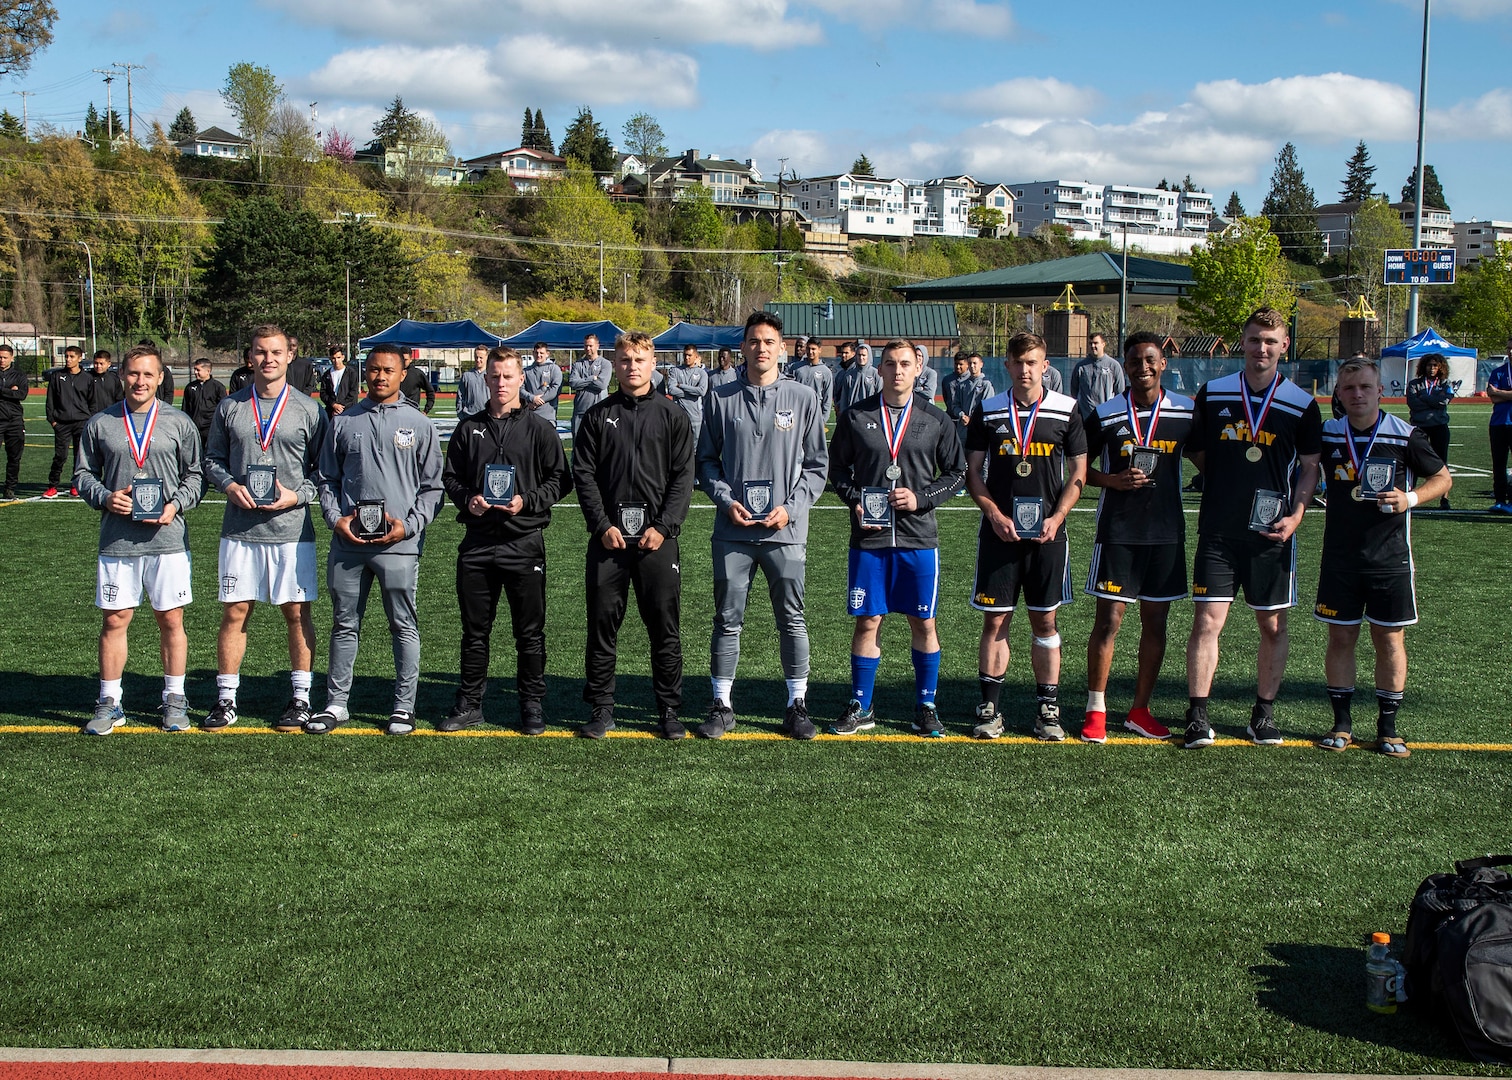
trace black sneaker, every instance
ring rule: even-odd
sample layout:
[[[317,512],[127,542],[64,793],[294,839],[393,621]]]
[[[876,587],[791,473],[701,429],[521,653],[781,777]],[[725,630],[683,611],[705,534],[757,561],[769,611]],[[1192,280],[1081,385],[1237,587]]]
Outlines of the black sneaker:
[[[308,703],[297,699],[291,699],[274,725],[274,730],[283,733],[294,733],[303,731],[304,726],[311,716],[312,712]]]
[[[446,717],[436,723],[436,729],[441,732],[452,733],[481,724],[484,718],[480,707],[462,702],[457,702]]]
[[[578,728],[578,734],[582,737],[593,739],[603,739],[608,732],[614,730],[615,726],[611,707],[594,707],[590,721]]]
[[[687,736],[687,729],[677,716],[676,710],[670,708],[663,710],[659,723],[660,734],[664,738],[670,740],[679,740]]]
[[[943,737],[945,733],[943,725],[940,720],[936,708],[932,705],[920,705],[916,707],[912,728],[915,733],[927,737]]]
[[[409,735],[415,732],[415,718],[412,712],[401,710],[395,710],[390,716],[384,728],[384,735]]]
[[[734,729],[736,723],[732,708],[715,699],[709,706],[706,719],[697,726],[696,733],[700,738],[717,739]]]
[[[236,705],[229,700],[220,700],[209,712],[201,722],[201,729],[207,731],[221,731],[230,726],[235,724],[238,719]]]
[[[810,741],[817,735],[817,729],[808,712],[805,698],[798,698],[786,709],[783,727],[784,733],[799,741]]]
[[[1208,721],[1205,711],[1194,709],[1189,707],[1186,713],[1187,723],[1183,744],[1184,749],[1195,749],[1211,746],[1216,738]]]
[[[860,731],[873,729],[875,725],[874,709],[863,711],[859,701],[852,699],[848,702],[844,712],[839,720],[829,725],[828,730],[830,734],[845,736],[856,734]]]
[[[1246,730],[1255,745],[1274,746],[1282,745],[1284,740],[1272,716],[1256,706],[1252,708],[1252,715],[1250,723]]]
[[[534,700],[527,700],[521,703],[521,730],[525,735],[534,736],[543,735],[547,730],[541,703]]]

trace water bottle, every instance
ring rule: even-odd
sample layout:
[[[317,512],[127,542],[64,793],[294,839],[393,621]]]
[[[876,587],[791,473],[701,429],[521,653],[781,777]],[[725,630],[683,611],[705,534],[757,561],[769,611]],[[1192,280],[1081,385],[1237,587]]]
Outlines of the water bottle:
[[[1389,956],[1390,934],[1382,932],[1372,933],[1366,966],[1367,1007],[1372,1011],[1384,1014],[1394,1014],[1397,1010],[1397,994],[1400,983],[1399,965]]]

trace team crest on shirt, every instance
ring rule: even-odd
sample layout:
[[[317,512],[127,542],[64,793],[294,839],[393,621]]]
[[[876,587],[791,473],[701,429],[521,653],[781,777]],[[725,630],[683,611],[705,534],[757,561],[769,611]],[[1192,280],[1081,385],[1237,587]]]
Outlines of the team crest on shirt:
[[[114,603],[118,595],[118,586],[114,584],[106,584],[101,587],[101,593],[104,600],[108,603]]]
[[[775,425],[778,430],[787,431],[792,429],[794,425],[794,410],[777,410],[774,415],[774,419]]]
[[[402,450],[406,450],[413,449],[415,445],[415,429],[411,428],[401,428],[396,430],[394,440],[396,448]]]
[[[866,589],[862,588],[854,588],[849,591],[850,608],[859,608],[863,606],[866,598]]]

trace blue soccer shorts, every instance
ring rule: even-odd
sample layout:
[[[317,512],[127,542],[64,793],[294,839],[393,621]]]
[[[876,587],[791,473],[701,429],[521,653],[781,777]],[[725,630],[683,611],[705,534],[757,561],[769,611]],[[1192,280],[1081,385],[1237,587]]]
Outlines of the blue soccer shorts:
[[[864,549],[851,548],[849,552],[848,573],[847,612],[851,617],[874,616],[897,613],[923,619],[933,619],[936,613],[940,577],[938,549]]]

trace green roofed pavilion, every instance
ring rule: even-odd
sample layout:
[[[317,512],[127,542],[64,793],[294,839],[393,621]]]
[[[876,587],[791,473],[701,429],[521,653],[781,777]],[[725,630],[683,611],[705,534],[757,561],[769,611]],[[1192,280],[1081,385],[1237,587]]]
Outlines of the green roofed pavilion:
[[[897,287],[910,304],[921,301],[956,303],[998,302],[1025,305],[1048,305],[1054,303],[1070,283],[1080,301],[1089,306],[1117,305],[1119,299],[1122,256],[1099,252],[969,274]],[[1172,304],[1189,292],[1194,280],[1189,266],[1141,257],[1128,257],[1128,301],[1130,305]]]

